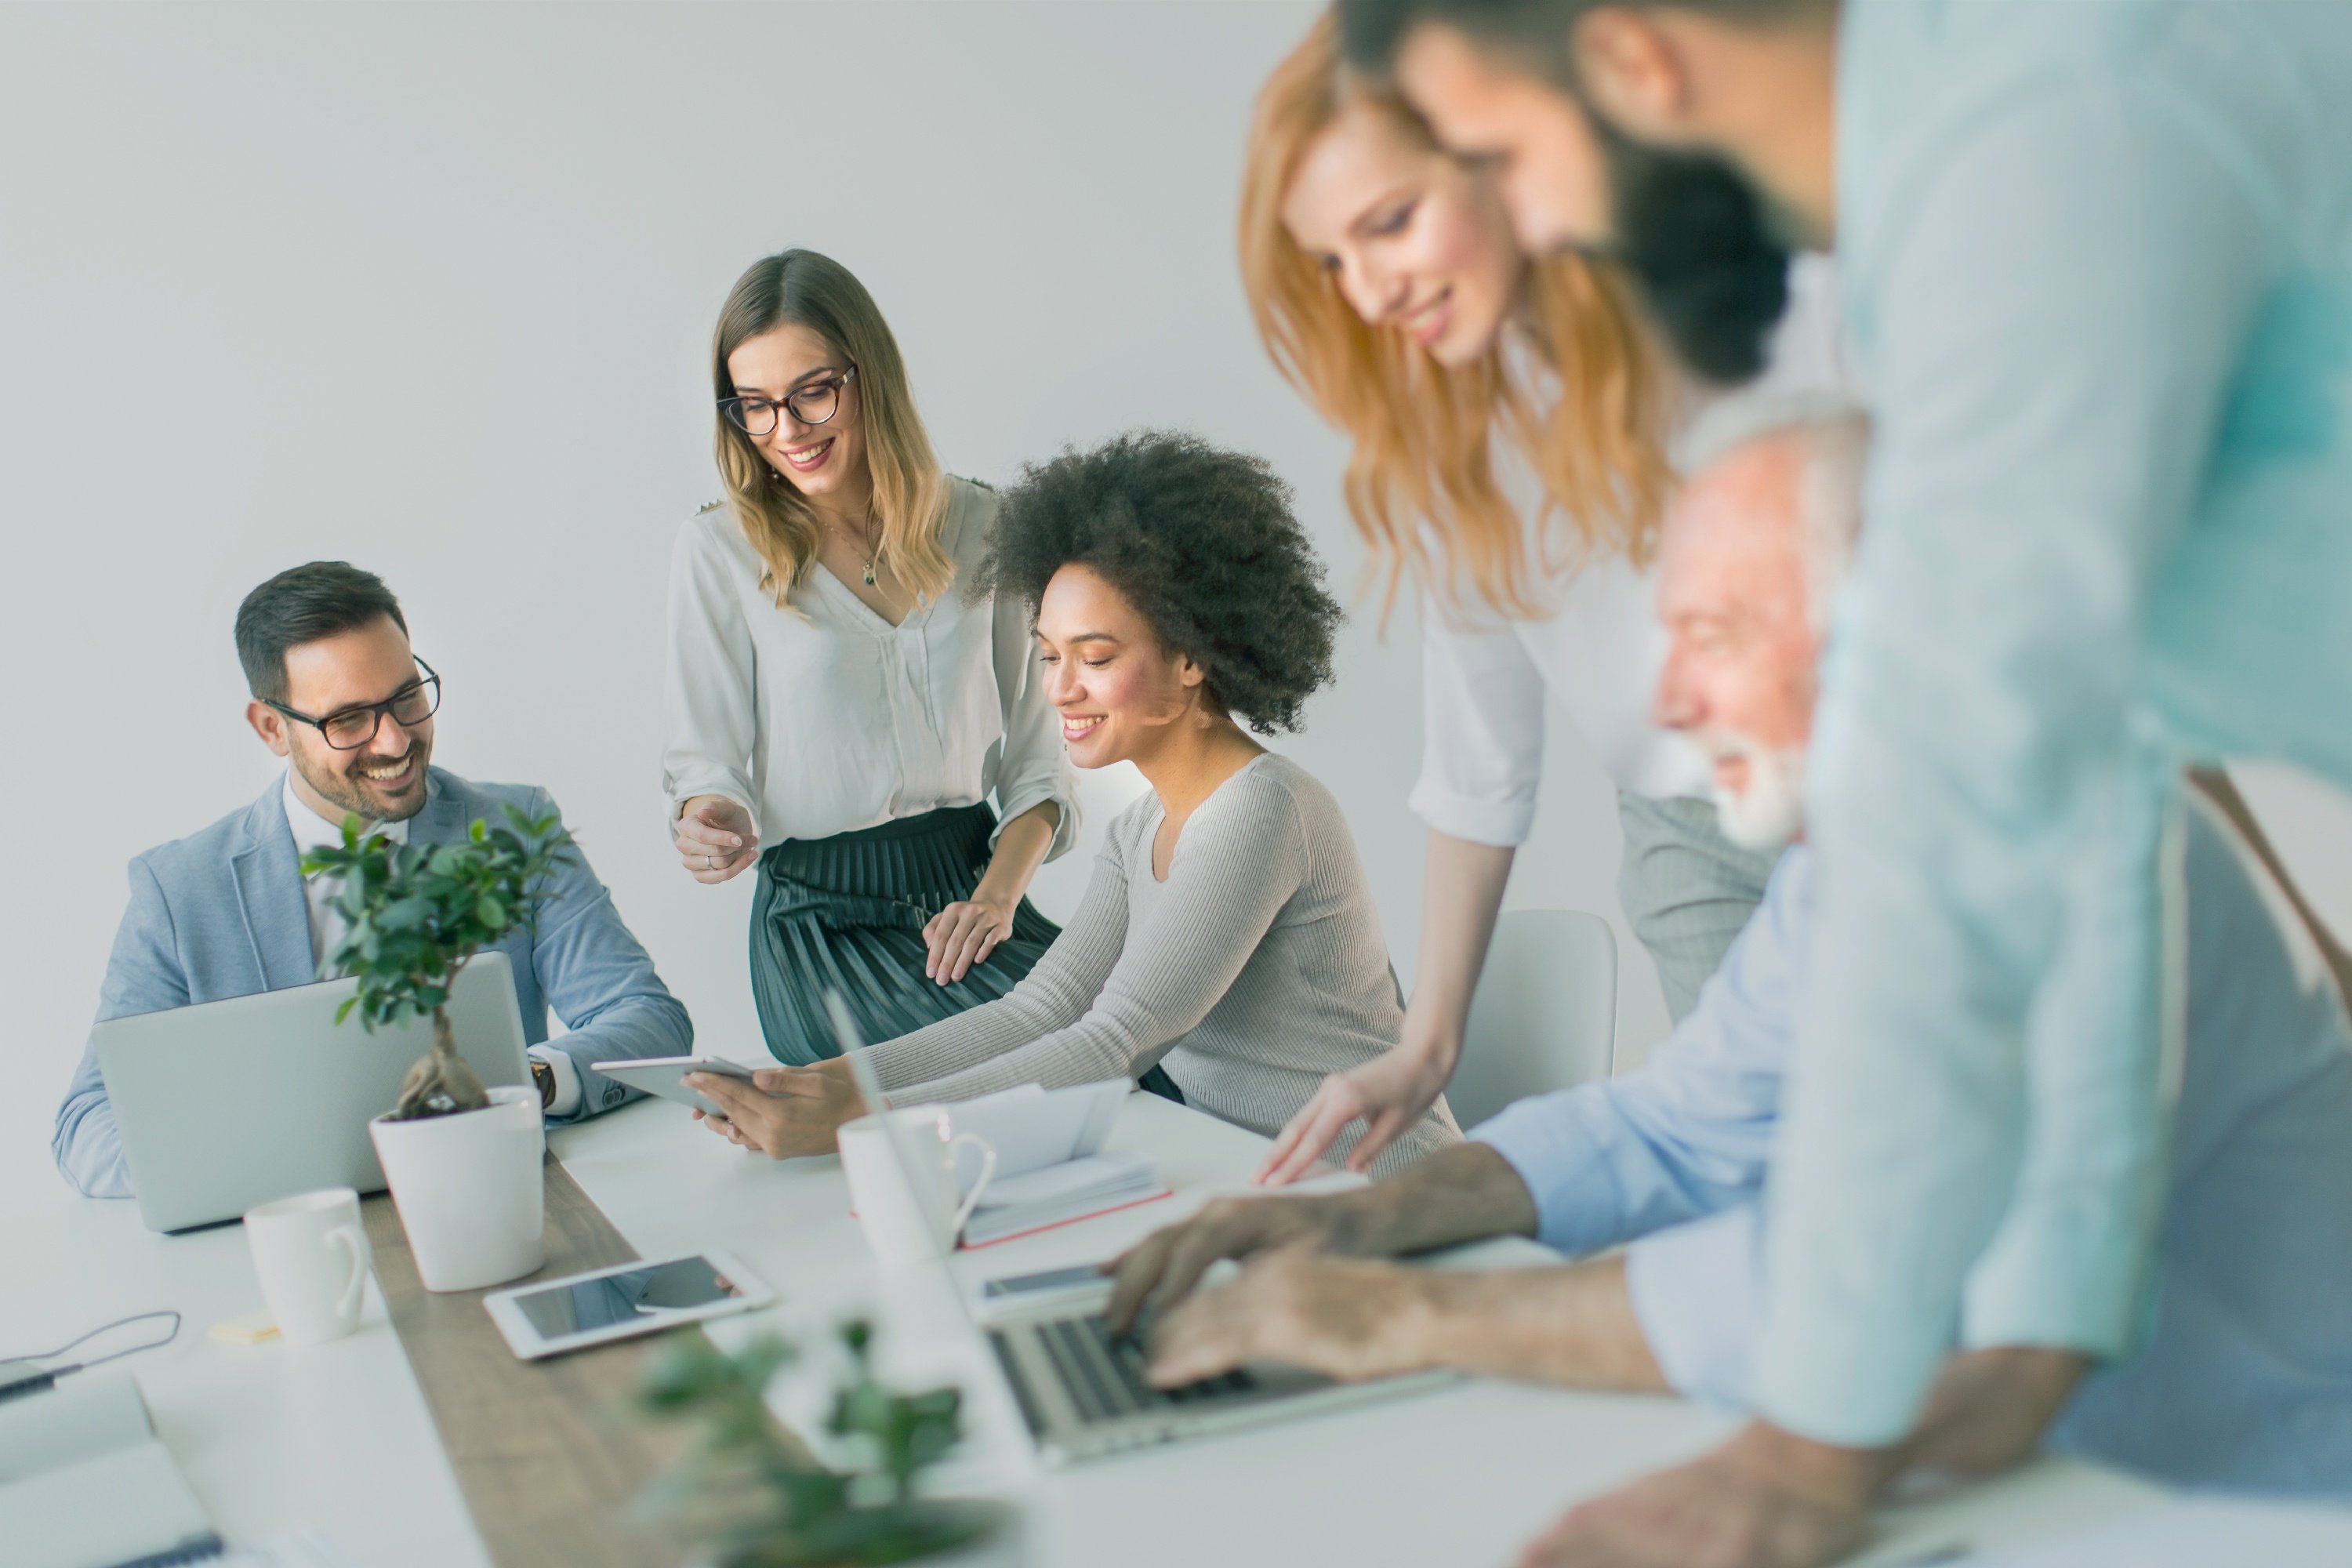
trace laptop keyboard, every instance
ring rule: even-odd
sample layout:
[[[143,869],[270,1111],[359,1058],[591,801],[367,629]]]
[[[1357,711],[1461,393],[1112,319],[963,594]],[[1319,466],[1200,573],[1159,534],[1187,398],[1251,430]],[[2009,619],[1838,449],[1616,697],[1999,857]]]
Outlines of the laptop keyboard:
[[[1037,1325],[1036,1336],[1084,1419],[1089,1423],[1113,1420],[1140,1412],[1256,1391],[1258,1384],[1247,1372],[1237,1370],[1171,1390],[1153,1387],[1144,1377],[1147,1357],[1139,1339],[1114,1339],[1102,1315],[1091,1314]]]

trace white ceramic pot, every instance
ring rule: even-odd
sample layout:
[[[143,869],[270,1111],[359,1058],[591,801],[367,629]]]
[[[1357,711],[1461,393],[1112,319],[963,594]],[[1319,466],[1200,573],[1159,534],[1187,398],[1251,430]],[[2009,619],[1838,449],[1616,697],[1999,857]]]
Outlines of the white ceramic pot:
[[[424,1286],[433,1291],[467,1290],[502,1283],[536,1271],[544,1261],[544,1138],[539,1095],[534,1088],[488,1089],[489,1107],[449,1116],[406,1121],[375,1118],[369,1128]]]

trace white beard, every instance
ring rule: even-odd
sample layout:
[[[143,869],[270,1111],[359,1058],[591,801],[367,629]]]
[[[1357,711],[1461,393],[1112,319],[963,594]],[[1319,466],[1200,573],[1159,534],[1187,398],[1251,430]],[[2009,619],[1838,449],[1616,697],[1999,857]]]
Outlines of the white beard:
[[[1748,763],[1745,787],[1736,791],[1715,785],[1711,791],[1724,835],[1738,847],[1756,851],[1777,851],[1795,840],[1802,829],[1805,814],[1804,776],[1807,754],[1803,748],[1765,748],[1738,736],[1719,733],[1701,738],[1701,744],[1713,757],[1738,757]]]

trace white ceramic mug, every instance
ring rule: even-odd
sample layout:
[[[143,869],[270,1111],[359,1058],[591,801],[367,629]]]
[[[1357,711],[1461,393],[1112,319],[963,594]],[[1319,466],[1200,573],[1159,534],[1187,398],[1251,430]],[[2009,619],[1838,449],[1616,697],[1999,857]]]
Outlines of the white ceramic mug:
[[[837,1142],[854,1210],[879,1261],[887,1267],[924,1261],[952,1248],[994,1173],[998,1155],[978,1133],[953,1134],[945,1107],[904,1108],[885,1113],[895,1126],[886,1130],[881,1117],[868,1115],[840,1127]],[[981,1155],[980,1173],[969,1191],[960,1194],[956,1172],[956,1152],[968,1145]],[[913,1166],[915,1191],[901,1173],[908,1163]],[[898,1146],[896,1159],[887,1139],[895,1131]]]
[[[264,1204],[246,1213],[243,1222],[265,1300],[284,1341],[294,1345],[314,1344],[342,1337],[358,1327],[373,1255],[361,1218],[357,1192],[346,1187],[319,1190]]]

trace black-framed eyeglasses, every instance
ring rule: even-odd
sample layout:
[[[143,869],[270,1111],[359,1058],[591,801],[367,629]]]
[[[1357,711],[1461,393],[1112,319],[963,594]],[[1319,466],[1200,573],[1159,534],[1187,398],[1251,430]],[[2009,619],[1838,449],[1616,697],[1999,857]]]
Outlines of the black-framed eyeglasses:
[[[436,712],[441,692],[438,676],[422,658],[412,655],[424,676],[405,686],[383,702],[344,709],[319,718],[305,714],[280,703],[263,700],[266,705],[285,717],[317,728],[329,747],[341,751],[358,750],[372,742],[379,731],[383,718],[388,714],[404,728],[419,724]]]
[[[825,424],[838,412],[843,389],[856,377],[856,367],[853,364],[841,371],[793,390],[782,400],[740,395],[718,400],[718,406],[725,416],[749,437],[766,437],[777,428],[780,408],[788,407],[797,422],[809,426]]]

